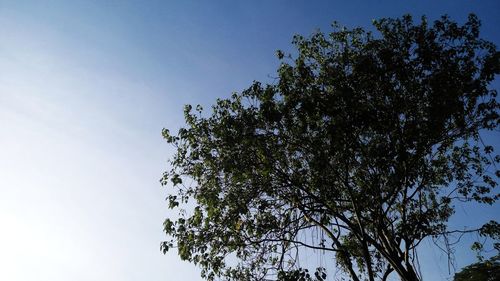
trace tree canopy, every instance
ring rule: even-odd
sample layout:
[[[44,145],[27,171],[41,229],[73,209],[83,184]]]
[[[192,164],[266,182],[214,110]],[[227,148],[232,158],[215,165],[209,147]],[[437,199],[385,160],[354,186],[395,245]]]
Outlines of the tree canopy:
[[[458,273],[454,277],[453,281],[496,281],[500,280],[500,256],[498,255],[488,260],[475,263],[465,267]]]
[[[484,143],[480,132],[499,129],[499,106],[496,100],[497,93],[490,85],[500,71],[499,55],[495,45],[479,37],[480,20],[472,14],[462,26],[445,16],[430,25],[424,16],[417,24],[409,15],[399,18],[374,20],[375,33],[360,28],[348,29],[335,24],[329,34],[318,32],[309,37],[295,36],[293,42],[297,49],[295,56],[276,52],[281,62],[275,83],[265,85],[256,81],[249,88],[226,99],[218,99],[209,115],[200,106],[184,108],[186,125],[175,134],[164,128],[163,136],[176,150],[161,181],[164,185],[173,185],[167,199],[170,208],[175,209],[179,216],[166,219],[164,229],[171,239],[161,244],[163,252],[176,247],[181,258],[199,265],[204,278],[228,280],[326,280],[325,264],[309,270],[299,264],[301,254],[310,249],[323,253],[352,280],[385,280],[393,273],[403,280],[420,280],[416,250],[422,240],[454,233],[473,232],[497,238],[500,232],[497,222],[492,221],[465,229],[449,229],[447,224],[457,202],[475,202],[493,205],[498,198],[495,189],[499,173],[496,166],[500,159],[491,146]]]

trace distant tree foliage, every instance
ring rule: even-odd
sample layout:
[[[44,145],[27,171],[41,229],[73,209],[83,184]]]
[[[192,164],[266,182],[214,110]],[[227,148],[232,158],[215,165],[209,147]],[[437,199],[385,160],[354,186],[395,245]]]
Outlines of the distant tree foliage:
[[[500,256],[498,255],[490,259],[490,260],[478,262],[473,264],[466,267],[460,272],[455,275],[453,280],[456,281],[500,281]]]
[[[462,26],[445,16],[431,24],[424,18],[415,24],[411,16],[373,21],[377,34],[359,28],[347,29],[334,24],[330,34],[316,33],[308,38],[295,36],[293,42],[299,52],[294,56],[277,51],[281,62],[275,84],[266,85],[256,82],[246,90],[227,99],[218,99],[208,117],[200,106],[185,108],[186,126],[173,135],[165,128],[162,135],[176,150],[161,181],[163,185],[173,185],[166,201],[179,216],[166,219],[163,229],[171,239],[161,244],[163,252],[176,247],[181,259],[190,261],[201,267],[203,277],[209,280],[325,280],[327,272],[321,263],[310,271],[299,264],[301,254],[313,250],[332,257],[325,262],[335,264],[352,280],[386,280],[392,274],[403,280],[421,280],[416,260],[416,250],[422,240],[458,233],[473,232],[498,238],[500,227],[495,221],[465,229],[449,229],[447,223],[458,201],[494,204],[498,198],[495,189],[499,175],[497,167],[500,157],[493,152],[493,147],[484,143],[479,132],[499,129],[499,105],[496,100],[497,92],[489,87],[500,69],[499,55],[495,45],[479,37],[480,20],[472,14]]]

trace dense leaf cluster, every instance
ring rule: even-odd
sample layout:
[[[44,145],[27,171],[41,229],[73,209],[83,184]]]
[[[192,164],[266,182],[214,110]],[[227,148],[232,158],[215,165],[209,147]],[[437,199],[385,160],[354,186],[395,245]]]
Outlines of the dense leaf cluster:
[[[326,274],[321,266],[314,274],[300,268],[298,256],[308,249],[329,253],[352,280],[385,279],[393,272],[403,280],[419,280],[419,275],[414,263],[416,248],[424,238],[449,234],[446,224],[454,209],[453,203],[458,200],[492,204],[499,198],[494,192],[498,175],[495,166],[500,160],[493,152],[493,147],[484,144],[479,132],[497,129],[499,120],[496,92],[488,87],[499,70],[499,54],[493,44],[479,38],[479,20],[473,14],[462,27],[445,17],[429,25],[424,17],[417,25],[410,16],[375,21],[377,36],[360,28],[349,30],[336,25],[330,34],[317,33],[308,38],[294,36],[294,43],[298,50],[296,58],[277,52],[281,63],[276,84],[266,85],[256,82],[248,89],[227,99],[219,99],[208,116],[204,116],[200,107],[185,106],[186,127],[173,134],[165,129],[163,135],[177,150],[171,161],[171,169],[164,174],[162,184],[173,184],[174,190],[168,197],[169,207],[179,211],[179,217],[165,220],[165,232],[174,239],[162,244],[164,252],[175,246],[181,258],[199,264],[206,279],[257,280],[325,280]],[[484,228],[482,234],[498,232],[498,225],[493,222]]]
[[[496,281],[500,280],[500,256],[497,255],[488,260],[475,263],[466,267],[461,271],[454,276],[454,281]]]

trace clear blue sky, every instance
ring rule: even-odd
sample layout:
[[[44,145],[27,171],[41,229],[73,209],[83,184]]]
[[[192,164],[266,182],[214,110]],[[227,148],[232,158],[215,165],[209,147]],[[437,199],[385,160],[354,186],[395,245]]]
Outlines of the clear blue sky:
[[[372,19],[412,14],[417,18],[424,14],[432,20],[445,13],[462,22],[471,11],[483,20],[483,37],[500,44],[500,1],[277,1],[114,1],[48,1],[0,0],[0,280],[18,281],[161,280],[199,280],[199,272],[193,265],[179,261],[175,253],[160,255],[159,242],[163,240],[162,221],[168,214],[164,200],[166,193],[158,183],[171,150],[160,137],[162,127],[177,129],[182,123],[182,106],[188,103],[209,105],[218,97],[225,97],[250,85],[253,80],[269,81],[276,68],[275,49],[289,50],[292,34],[309,34],[317,28],[326,31],[334,19],[348,26],[369,27]],[[430,248],[422,252],[423,271],[428,280],[444,280],[449,277],[444,255]],[[499,217],[493,211],[460,209],[454,222]],[[459,267],[475,260],[470,252],[458,250],[456,263]]]

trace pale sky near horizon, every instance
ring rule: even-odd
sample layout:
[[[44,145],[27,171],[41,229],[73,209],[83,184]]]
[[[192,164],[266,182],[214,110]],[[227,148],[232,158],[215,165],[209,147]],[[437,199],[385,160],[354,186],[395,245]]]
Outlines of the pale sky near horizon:
[[[165,1],[48,1],[0,1],[0,280],[18,281],[165,280],[200,280],[198,268],[180,260],[174,252],[162,255],[158,246],[163,239],[162,223],[168,212],[164,199],[167,193],[158,183],[172,149],[161,139],[161,129],[165,127],[175,131],[183,122],[182,106],[187,103],[210,105],[217,97],[225,97],[250,85],[253,80],[271,81],[277,65],[275,49],[290,49],[291,36],[296,33],[307,35],[319,28],[326,32],[333,19],[348,26],[370,27],[372,19],[410,14],[417,18],[424,14],[432,20],[445,13],[461,23],[471,11],[483,21],[483,37],[500,45],[500,1],[399,1]],[[422,271],[427,280],[445,280],[449,276],[444,255],[428,246],[428,251],[422,253]],[[453,222],[498,219],[498,204],[492,209],[459,209]],[[459,247],[456,258],[458,268],[474,261],[473,253]],[[498,144],[497,135],[490,139]]]

